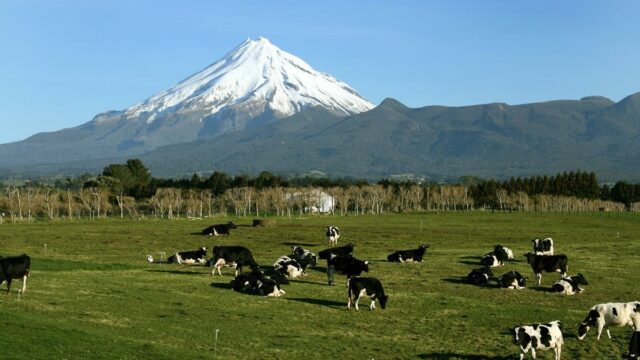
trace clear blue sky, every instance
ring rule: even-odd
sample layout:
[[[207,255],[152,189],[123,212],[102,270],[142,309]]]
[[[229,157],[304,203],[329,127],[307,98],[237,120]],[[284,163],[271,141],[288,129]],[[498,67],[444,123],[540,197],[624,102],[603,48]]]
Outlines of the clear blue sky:
[[[248,37],[264,36],[283,49],[302,58],[315,68],[345,81],[374,103],[393,97],[412,107],[431,105],[462,105],[491,102],[522,103],[556,99],[576,99],[586,95],[605,95],[616,101],[640,90],[640,0],[600,1],[349,1],[166,1],[0,0],[0,143],[20,140],[37,132],[56,130],[84,123],[100,112],[125,108],[171,86],[215,61]]]

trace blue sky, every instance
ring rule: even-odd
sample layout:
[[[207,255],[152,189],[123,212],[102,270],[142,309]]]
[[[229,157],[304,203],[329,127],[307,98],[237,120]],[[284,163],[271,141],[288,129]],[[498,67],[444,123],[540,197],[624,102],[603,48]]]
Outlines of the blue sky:
[[[102,111],[125,108],[171,86],[215,61],[248,37],[264,36],[283,49],[302,58],[316,69],[331,74],[355,88],[366,98],[377,104],[386,97],[393,97],[412,107],[437,104],[454,106],[491,102],[522,103],[558,99],[575,99],[588,95],[604,95],[616,101],[640,90],[640,0],[603,1],[332,1],[162,1],[0,0],[0,143],[21,140],[35,133],[80,125]]]

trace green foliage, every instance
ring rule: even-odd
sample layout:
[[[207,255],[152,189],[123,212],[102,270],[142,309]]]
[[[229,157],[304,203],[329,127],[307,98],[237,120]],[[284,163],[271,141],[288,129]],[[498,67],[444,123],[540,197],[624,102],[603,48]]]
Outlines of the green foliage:
[[[138,198],[149,196],[149,185],[151,182],[151,177],[149,169],[145,166],[141,160],[137,159],[130,159],[124,164],[112,164],[106,167],[103,171],[102,176],[98,177],[94,182],[90,182],[84,186],[96,185],[108,187],[114,194],[124,193],[126,195]]]

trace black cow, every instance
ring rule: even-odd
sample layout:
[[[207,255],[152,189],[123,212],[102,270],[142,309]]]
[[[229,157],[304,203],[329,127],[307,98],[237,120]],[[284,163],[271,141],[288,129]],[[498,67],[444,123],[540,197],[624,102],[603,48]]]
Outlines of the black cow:
[[[360,276],[362,272],[369,272],[369,265],[368,261],[363,261],[356,258],[352,256],[332,256],[327,262],[327,267],[328,285],[335,285],[334,276],[335,271],[341,274],[346,275],[348,279],[355,276]]]
[[[416,249],[406,250],[402,250],[396,251],[388,256],[387,259],[390,262],[422,262],[425,252],[429,245],[421,245]]]
[[[331,256],[332,254],[336,256],[352,256],[354,251],[354,245],[352,244],[348,244],[343,246],[331,248],[323,250],[318,253],[319,258],[322,259],[328,260]]]
[[[623,355],[623,359],[634,360],[638,360],[640,357],[640,331],[634,331],[630,339],[629,346],[629,352]]]
[[[230,229],[235,229],[238,227],[232,222],[230,221],[226,224],[215,224],[208,227],[203,230],[202,229],[202,234],[205,235],[210,236],[214,236],[229,235]]]
[[[196,263],[203,264],[206,262],[207,250],[204,246],[197,250],[191,251],[178,252],[168,258],[167,261],[168,263],[187,264],[191,265]],[[154,260],[148,254],[148,260],[150,257],[151,261],[150,262]]]
[[[491,269],[487,267],[482,267],[484,268],[475,269],[470,272],[467,276],[467,283],[475,285],[487,285],[489,278],[493,276]]]
[[[385,293],[381,283],[378,279],[367,277],[353,277],[348,280],[348,309],[350,309],[352,304],[355,304],[355,309],[358,310],[358,303],[361,297],[368,296],[372,301],[370,307],[371,311],[375,309],[375,301],[378,300],[382,309],[385,309],[389,297]]]
[[[585,289],[580,288],[579,285],[588,285],[586,278],[581,274],[577,274],[577,276],[565,277],[559,280],[552,285],[552,291],[563,294],[572,295],[577,293],[581,293]]]
[[[292,252],[289,257],[297,261],[305,272],[309,266],[314,267],[317,265],[318,257],[317,255],[299,246],[292,246]]]
[[[31,259],[28,255],[22,253],[22,255],[10,257],[0,257],[0,285],[6,281],[7,285],[7,294],[10,293],[11,284],[13,279],[22,279],[23,285],[20,293],[26,292],[27,279],[30,273]]]
[[[558,255],[537,255],[530,252],[524,255],[527,259],[528,264],[530,264],[536,277],[536,284],[540,286],[542,276],[542,272],[561,272],[561,277],[565,278],[568,268],[568,260],[567,256],[562,254]]]
[[[209,267],[213,265],[212,276],[217,268],[219,275],[221,275],[221,267],[225,266],[236,267],[236,276],[242,272],[242,267],[246,265],[250,266],[253,271],[259,269],[251,253],[247,248],[240,246],[215,246],[213,249],[213,257],[206,262],[205,266]]]
[[[527,278],[516,271],[511,271],[502,275],[496,279],[498,286],[502,288],[513,289],[524,289],[526,286],[526,282]]]

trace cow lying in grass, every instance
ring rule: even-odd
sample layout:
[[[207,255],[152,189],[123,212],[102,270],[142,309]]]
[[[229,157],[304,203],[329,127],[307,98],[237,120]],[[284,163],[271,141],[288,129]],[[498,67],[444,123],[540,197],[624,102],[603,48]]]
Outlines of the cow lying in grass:
[[[429,245],[420,245],[417,249],[405,250],[400,250],[396,251],[388,256],[387,259],[390,262],[422,262],[425,253]]]

